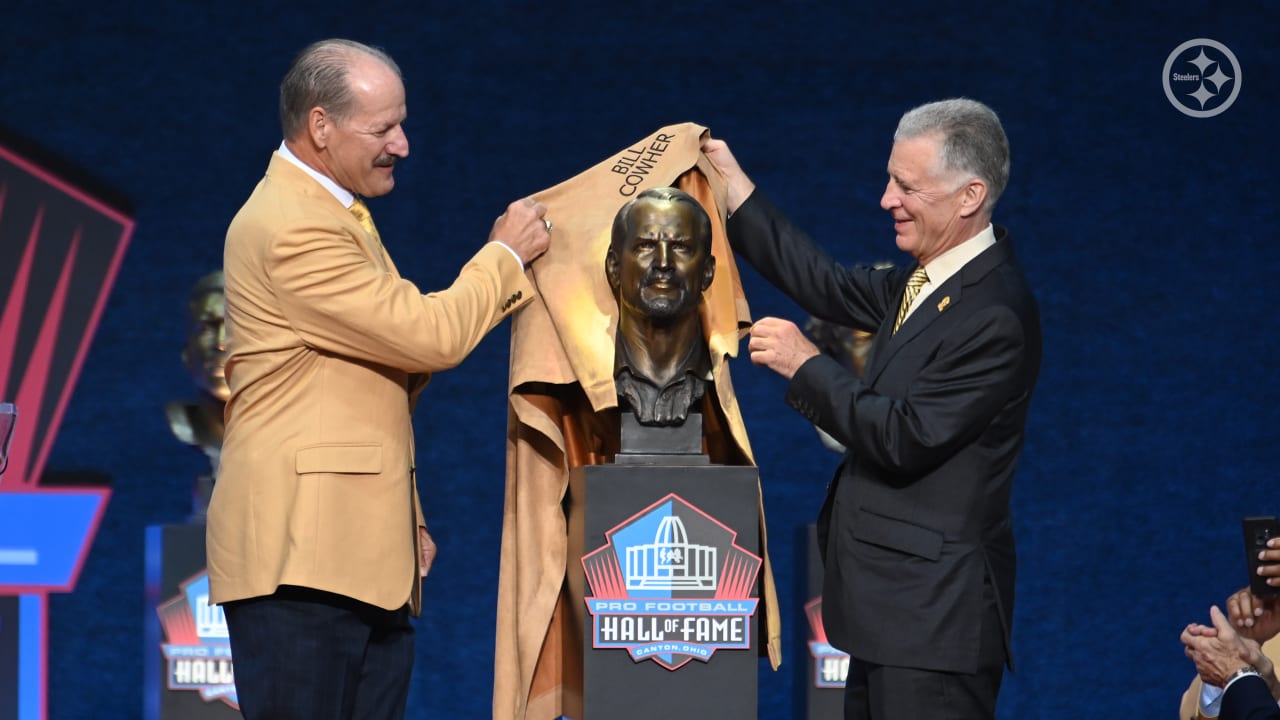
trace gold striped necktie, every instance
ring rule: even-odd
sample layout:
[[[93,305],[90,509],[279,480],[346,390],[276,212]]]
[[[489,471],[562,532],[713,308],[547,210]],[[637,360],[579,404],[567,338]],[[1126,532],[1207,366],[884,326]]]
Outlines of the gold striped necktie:
[[[924,267],[920,265],[912,274],[908,280],[904,294],[892,332],[896,333],[904,321],[914,299],[921,289],[929,280]]]
[[[349,210],[357,219],[362,226],[379,247],[381,247],[380,237],[376,228],[372,220],[371,214],[363,201],[358,197],[354,197]]]

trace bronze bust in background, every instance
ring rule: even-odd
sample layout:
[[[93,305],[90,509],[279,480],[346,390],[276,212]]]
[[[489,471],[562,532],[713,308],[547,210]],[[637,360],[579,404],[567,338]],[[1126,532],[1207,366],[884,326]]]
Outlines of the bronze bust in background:
[[[217,473],[224,431],[223,410],[230,393],[223,373],[226,360],[224,274],[219,270],[208,274],[199,279],[189,292],[187,304],[188,336],[181,355],[183,363],[199,391],[198,398],[192,401],[175,401],[167,404],[166,411],[170,429],[177,439],[200,450],[210,461],[210,474],[197,478],[193,504],[193,519],[202,521]]]
[[[859,377],[863,376],[874,335],[869,331],[839,325],[810,315],[804,326],[805,332],[822,353],[832,357]],[[846,448],[822,429],[815,426],[815,430],[824,446],[835,452],[844,453]],[[874,264],[874,268],[881,269],[893,267],[893,262],[881,261]]]
[[[708,215],[694,197],[676,188],[655,188],[644,191],[621,207],[615,218],[605,264],[606,276],[620,308],[616,337],[615,381],[622,410],[632,412],[641,425],[671,426],[683,424],[691,406],[703,397],[706,383],[711,379],[711,365],[698,311],[703,291],[710,287],[715,274],[715,260],[711,251],[711,225]]]

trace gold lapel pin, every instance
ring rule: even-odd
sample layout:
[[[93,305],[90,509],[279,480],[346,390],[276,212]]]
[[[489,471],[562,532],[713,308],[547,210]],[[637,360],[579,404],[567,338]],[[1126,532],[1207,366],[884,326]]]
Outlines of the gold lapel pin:
[[[937,308],[938,311],[941,312],[950,305],[950,296],[946,296],[938,303]]]

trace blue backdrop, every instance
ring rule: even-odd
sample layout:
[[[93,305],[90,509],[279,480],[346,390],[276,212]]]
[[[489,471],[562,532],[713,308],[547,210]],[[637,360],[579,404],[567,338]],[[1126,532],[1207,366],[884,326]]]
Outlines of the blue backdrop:
[[[1275,492],[1280,406],[1274,369],[1277,290],[1276,131],[1279,11],[1275,3],[944,3],[501,3],[190,3],[90,5],[22,0],[7,4],[0,27],[0,125],[94,175],[132,203],[138,225],[50,459],[50,469],[93,469],[110,474],[115,492],[76,591],[50,601],[50,718],[137,718],[142,709],[143,599],[143,531],[147,525],[182,520],[204,458],[170,437],[163,404],[195,392],[180,363],[186,290],[219,263],[225,225],[262,174],[279,138],[276,83],[296,50],[312,40],[340,34],[383,46],[401,62],[409,95],[410,158],[399,166],[397,192],[371,206],[402,273],[429,289],[447,284],[509,201],[568,178],[666,123],[694,120],[728,141],[758,184],[841,259],[901,261],[879,201],[895,119],[913,104],[958,94],[981,99],[999,111],[1011,140],[1014,172],[996,219],[1010,228],[1042,304],[1045,360],[1014,496],[1020,559],[1015,637],[1018,671],[1005,681],[1000,718],[1171,717],[1192,671],[1176,636],[1245,581],[1238,518],[1280,509]],[[441,557],[428,581],[410,716],[415,718],[488,717],[503,470],[507,330],[502,325],[460,369],[437,376],[417,414],[422,491]],[[797,623],[795,530],[815,515],[835,459],[800,416],[783,406],[781,379],[740,359],[732,372],[760,465],[784,611]],[[1175,109],[1162,88],[1163,65],[1175,47],[1199,37],[1229,46],[1244,75],[1235,105],[1214,118],[1192,118]],[[792,686],[805,658],[786,627],[787,662],[779,673],[761,672],[761,718],[790,718]],[[754,316],[805,317],[748,269],[744,276]]]

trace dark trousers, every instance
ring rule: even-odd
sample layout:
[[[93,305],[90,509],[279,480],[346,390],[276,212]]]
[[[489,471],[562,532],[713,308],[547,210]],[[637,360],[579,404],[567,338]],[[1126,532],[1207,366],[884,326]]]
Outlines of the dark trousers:
[[[335,594],[304,588],[283,586],[271,595],[224,604],[234,668],[237,696],[245,720],[401,720],[404,716],[415,651],[414,636],[406,607],[392,612]]]
[[[846,685],[844,708],[844,720],[994,720],[998,692],[1002,681],[1006,657],[999,615],[991,585],[986,585],[984,596],[986,604],[980,638],[979,670],[974,674],[945,672],[879,665],[851,658]]]

